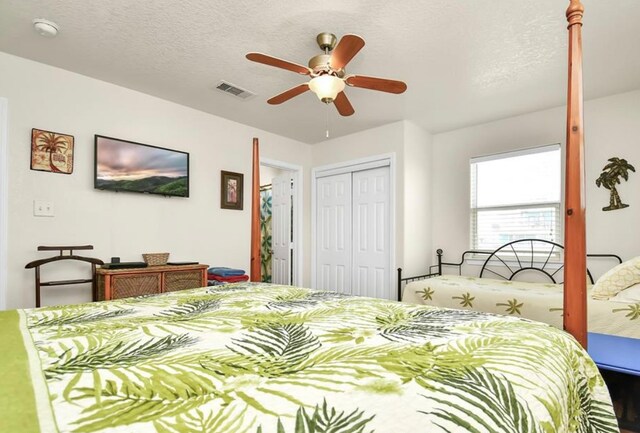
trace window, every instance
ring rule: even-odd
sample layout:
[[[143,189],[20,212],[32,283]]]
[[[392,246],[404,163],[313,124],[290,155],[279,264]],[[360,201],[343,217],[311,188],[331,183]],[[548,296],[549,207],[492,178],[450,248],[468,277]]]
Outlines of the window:
[[[471,159],[471,248],[479,250],[494,250],[508,242],[521,239],[542,239],[561,243],[561,156],[559,144],[511,152]]]

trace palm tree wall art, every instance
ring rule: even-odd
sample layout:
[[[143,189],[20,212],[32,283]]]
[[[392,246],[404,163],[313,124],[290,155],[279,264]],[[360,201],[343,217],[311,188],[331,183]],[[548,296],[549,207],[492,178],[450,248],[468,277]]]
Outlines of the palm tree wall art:
[[[31,144],[31,169],[33,170],[67,174],[71,174],[73,170],[73,158],[74,136],[36,129],[32,129]]]
[[[634,166],[628,163],[626,159],[614,157],[608,159],[609,163],[605,165],[601,174],[596,180],[597,187],[603,187],[610,191],[610,202],[608,206],[602,208],[603,211],[608,211],[626,208],[630,206],[623,203],[617,190],[616,185],[621,184],[621,178],[628,182],[629,172],[635,172]]]

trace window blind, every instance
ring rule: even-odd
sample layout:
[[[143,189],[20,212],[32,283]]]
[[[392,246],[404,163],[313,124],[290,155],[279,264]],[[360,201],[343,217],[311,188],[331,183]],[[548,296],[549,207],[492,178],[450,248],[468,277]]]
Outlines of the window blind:
[[[508,242],[521,239],[542,239],[560,243],[562,238],[561,227],[561,161],[560,144],[474,158],[470,160],[471,177],[471,248],[481,250],[493,250]]]

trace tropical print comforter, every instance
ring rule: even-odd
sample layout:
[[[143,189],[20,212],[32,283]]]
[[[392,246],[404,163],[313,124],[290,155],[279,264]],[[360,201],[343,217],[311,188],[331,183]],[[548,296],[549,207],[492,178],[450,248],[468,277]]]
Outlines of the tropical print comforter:
[[[618,432],[608,392],[593,362],[571,336],[550,326],[521,319],[473,312],[413,305],[287,286],[242,283],[124,300],[0,313],[0,336],[3,352],[0,361],[0,432],[16,432],[239,433],[332,433],[501,432],[524,433],[579,432]]]
[[[521,317],[546,323],[563,329],[563,284],[536,283],[450,275],[443,275],[436,277],[412,282],[406,285],[403,294],[403,302],[429,305],[438,307],[455,308]],[[588,318],[587,323],[589,332],[640,339],[640,303],[630,303],[593,299],[590,293],[593,286],[588,286]]]

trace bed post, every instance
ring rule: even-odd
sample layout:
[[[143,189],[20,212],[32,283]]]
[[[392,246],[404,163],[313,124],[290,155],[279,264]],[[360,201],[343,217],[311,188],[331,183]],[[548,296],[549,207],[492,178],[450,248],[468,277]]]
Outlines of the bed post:
[[[437,249],[436,253],[437,255],[438,273],[439,276],[442,276],[442,260],[443,250],[441,249]]]
[[[568,22],[569,38],[567,121],[566,139],[565,218],[564,314],[564,329],[573,335],[582,346],[586,348],[587,342],[586,247],[585,210],[584,147],[583,103],[582,54],[582,20],[584,8],[579,0],[570,0],[570,4],[566,12]]]
[[[260,171],[259,148],[258,138],[253,138],[252,180],[251,213],[251,251],[250,274],[250,280],[253,282],[261,282],[261,268],[260,251],[261,238],[260,223]]]
[[[397,283],[398,297],[398,301],[402,301],[402,286],[401,288],[402,282],[402,268],[398,268],[397,271]]]

